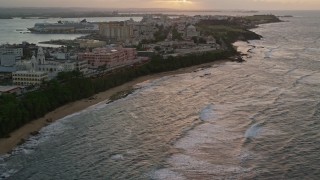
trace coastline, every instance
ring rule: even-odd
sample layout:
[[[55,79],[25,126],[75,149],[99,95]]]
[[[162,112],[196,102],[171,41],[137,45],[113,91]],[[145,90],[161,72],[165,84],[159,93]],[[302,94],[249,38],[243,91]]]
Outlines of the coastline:
[[[89,107],[99,103],[108,99],[113,95],[118,92],[128,90],[132,88],[135,85],[145,81],[152,80],[167,76],[179,74],[189,73],[194,71],[200,68],[202,68],[223,63],[230,61],[231,60],[223,59],[212,62],[180,69],[173,71],[166,72],[145,76],[140,77],[133,80],[122,85],[94,95],[93,98],[79,100],[60,107],[48,113],[43,117],[32,121],[9,134],[11,136],[7,138],[0,138],[0,155],[8,153],[11,151],[22,142],[30,137],[34,132],[38,132],[42,128],[54,122],[67,116],[83,110]]]

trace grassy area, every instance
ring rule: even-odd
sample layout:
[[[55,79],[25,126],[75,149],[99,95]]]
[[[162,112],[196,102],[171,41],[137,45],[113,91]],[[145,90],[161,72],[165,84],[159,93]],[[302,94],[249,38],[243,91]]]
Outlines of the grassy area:
[[[197,26],[201,33],[208,36],[209,35],[213,36],[216,39],[221,41],[222,40],[226,42],[226,43],[230,43],[234,42],[238,40],[244,40],[259,39],[262,37],[257,34],[253,32],[247,30],[243,28],[238,26],[222,25],[209,25],[201,24],[201,23]]]
[[[273,15],[255,15],[251,16],[248,16],[243,18],[254,23],[267,23],[276,22],[280,22],[279,18]]]
[[[238,40],[246,40],[259,39],[262,37],[261,36],[253,32],[248,30],[248,29],[256,27],[256,25],[265,23],[280,22],[279,18],[273,15],[253,15],[255,16],[239,17],[233,17],[228,19],[220,20],[206,20],[200,21],[197,25],[197,29],[200,30],[201,34],[206,36],[210,35],[212,36],[219,41],[223,41],[229,44],[234,42]]]
[[[209,35],[222,36],[227,35],[229,33],[244,33],[247,31],[239,27],[234,26],[218,25],[204,25],[202,24],[198,26],[201,32],[205,34],[205,35]]]

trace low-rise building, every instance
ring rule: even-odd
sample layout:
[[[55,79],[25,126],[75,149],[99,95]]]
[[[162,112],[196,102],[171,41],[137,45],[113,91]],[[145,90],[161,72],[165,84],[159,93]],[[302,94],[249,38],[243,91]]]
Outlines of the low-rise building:
[[[0,86],[0,95],[7,94],[13,94],[20,95],[22,93],[23,89],[22,87],[18,86]]]
[[[13,73],[12,74],[13,84],[15,85],[26,86],[35,85],[39,85],[43,83],[43,82],[48,80],[48,75],[46,72],[36,71],[18,71]]]

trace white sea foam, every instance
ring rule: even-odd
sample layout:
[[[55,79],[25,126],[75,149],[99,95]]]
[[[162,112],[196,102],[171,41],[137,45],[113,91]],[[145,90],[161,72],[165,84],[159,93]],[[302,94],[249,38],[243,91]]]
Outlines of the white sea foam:
[[[117,154],[113,155],[109,158],[116,161],[124,160],[124,156],[121,154]]]
[[[45,142],[49,140],[53,137],[64,132],[72,127],[64,123],[66,121],[70,118],[76,115],[70,115],[45,127],[40,130],[38,135],[29,137],[24,144],[21,145],[17,147],[13,150],[12,154],[17,154],[21,153],[25,154],[29,154],[33,153],[35,148],[41,143]]]
[[[14,169],[11,169],[5,172],[0,175],[0,180],[2,179],[6,179],[10,177],[18,171]]]
[[[191,171],[197,172],[197,171],[202,173],[209,174],[223,175],[227,175],[231,173],[235,173],[239,174],[241,173],[248,172],[251,170],[248,168],[243,168],[239,166],[229,165],[224,165],[211,163],[202,159],[202,160],[197,158],[182,154],[176,154],[171,157],[168,161],[172,164],[173,164],[175,168],[180,169],[186,171],[193,172]]]
[[[203,121],[211,121],[216,119],[216,115],[214,111],[214,105],[211,104],[209,105],[203,109],[200,113],[200,119]]]
[[[261,125],[259,124],[255,124],[253,125],[248,129],[247,130],[245,133],[245,138],[255,138],[261,133],[262,129]]]
[[[154,172],[153,176],[152,174],[152,179],[159,180],[185,180],[186,178],[184,177],[179,173],[173,171],[167,168],[163,169],[160,169]]]
[[[320,79],[320,73],[315,73],[315,74],[308,76],[305,77],[300,80],[299,79],[299,83],[308,84],[313,85],[311,84],[318,85],[319,85]]]

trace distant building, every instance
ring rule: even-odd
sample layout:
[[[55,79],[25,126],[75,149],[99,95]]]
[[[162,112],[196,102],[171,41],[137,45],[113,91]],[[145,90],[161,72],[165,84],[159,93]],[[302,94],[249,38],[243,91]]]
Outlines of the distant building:
[[[150,58],[155,55],[155,52],[153,51],[138,51],[137,53],[139,57],[149,57]]]
[[[22,57],[23,55],[23,48],[17,48],[5,47],[1,47],[0,50],[0,55],[3,54],[10,54],[14,55],[18,57]]]
[[[16,62],[16,55],[12,54],[1,54],[0,57],[0,66],[9,67],[11,67],[15,66]]]
[[[88,61],[86,60],[76,60],[72,62],[75,64],[75,69],[72,70],[77,70],[83,73],[84,74],[86,74],[88,71]]]
[[[99,32],[100,36],[102,36],[106,38],[112,42],[116,42],[120,41],[125,42],[123,41],[129,40],[133,38],[133,27],[132,25],[128,25],[127,22],[107,22],[105,23],[101,23],[99,27],[100,31]]]
[[[0,73],[10,73],[15,71],[16,69],[16,67],[15,66],[17,61],[21,60],[21,58],[23,55],[23,48],[2,47],[1,47],[0,48]]]
[[[153,24],[144,23],[140,23],[134,26],[134,38],[138,40],[138,41],[145,40],[155,40],[154,33],[158,31],[158,27],[157,29]]]
[[[193,37],[198,37],[200,35],[198,31],[197,33],[196,27],[192,25],[189,25],[186,29],[186,38],[189,39]]]
[[[206,39],[207,44],[217,45],[215,44],[217,44],[216,39],[212,36],[208,36]]]
[[[81,40],[79,44],[80,44],[80,48],[96,48],[106,46],[106,42],[105,41],[91,40]]]
[[[94,51],[90,52],[80,53],[78,55],[79,60],[84,60],[88,61],[89,67],[89,68],[96,69],[100,67],[105,66],[108,68],[113,68],[134,63],[137,57],[137,54],[136,49],[132,48],[124,48],[120,47],[118,48],[97,48],[92,50]]]
[[[50,56],[54,57],[54,59],[60,60],[64,60],[68,59],[68,55],[70,55],[68,53],[58,52],[50,52]]]

